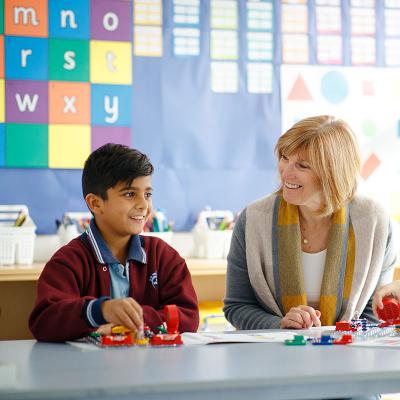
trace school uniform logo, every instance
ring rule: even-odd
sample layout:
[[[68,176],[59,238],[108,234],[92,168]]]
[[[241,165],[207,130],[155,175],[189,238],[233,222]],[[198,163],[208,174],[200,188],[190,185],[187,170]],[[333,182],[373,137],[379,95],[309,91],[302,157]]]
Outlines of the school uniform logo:
[[[158,285],[158,277],[157,272],[155,272],[151,274],[149,280],[151,284],[154,287],[152,288],[156,288]]]

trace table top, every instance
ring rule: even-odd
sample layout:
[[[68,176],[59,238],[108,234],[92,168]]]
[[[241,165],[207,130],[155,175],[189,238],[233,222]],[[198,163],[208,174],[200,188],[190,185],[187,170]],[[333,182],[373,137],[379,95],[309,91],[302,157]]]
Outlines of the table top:
[[[81,399],[85,398],[108,399],[171,399],[178,400],[217,399],[279,399],[344,397],[377,393],[400,392],[400,349],[367,348],[346,346],[314,346],[310,345],[298,347],[286,346],[280,343],[220,344],[158,348],[153,347],[143,348],[138,347],[102,349],[83,351],[68,344],[40,343],[33,340],[0,342],[0,363],[13,363],[17,370],[17,380],[14,388],[5,389],[0,387],[0,399]]]

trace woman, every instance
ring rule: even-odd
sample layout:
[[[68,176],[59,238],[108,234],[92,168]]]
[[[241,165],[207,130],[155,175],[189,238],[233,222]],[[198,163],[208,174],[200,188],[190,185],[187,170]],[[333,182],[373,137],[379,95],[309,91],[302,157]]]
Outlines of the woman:
[[[225,316],[237,329],[308,328],[312,326],[331,325],[340,320],[348,320],[356,316],[375,321],[372,310],[372,296],[376,287],[391,282],[396,259],[389,216],[372,200],[355,195],[360,165],[359,150],[353,133],[346,123],[331,116],[317,116],[304,119],[296,124],[280,137],[276,146],[276,153],[279,160],[280,188],[277,192],[251,204],[242,212],[235,226],[228,258],[227,289],[224,307]]]

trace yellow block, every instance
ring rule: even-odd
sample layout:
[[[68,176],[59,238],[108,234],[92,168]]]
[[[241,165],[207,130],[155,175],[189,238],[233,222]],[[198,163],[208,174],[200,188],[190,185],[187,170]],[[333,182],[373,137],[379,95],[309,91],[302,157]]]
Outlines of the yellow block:
[[[68,169],[83,168],[84,163],[91,151],[91,130],[89,125],[55,125],[49,124],[49,140],[48,144],[49,148],[49,168],[64,168]]]
[[[128,85],[132,83],[132,64],[131,60],[132,48],[131,43],[127,42],[99,41],[94,40],[90,42],[90,80],[92,83],[107,84],[126,84]]]
[[[216,316],[208,319],[208,325],[217,325],[226,324],[227,322],[224,316],[223,309],[223,301],[205,301],[205,302],[199,302],[200,325],[205,323],[205,317]]]

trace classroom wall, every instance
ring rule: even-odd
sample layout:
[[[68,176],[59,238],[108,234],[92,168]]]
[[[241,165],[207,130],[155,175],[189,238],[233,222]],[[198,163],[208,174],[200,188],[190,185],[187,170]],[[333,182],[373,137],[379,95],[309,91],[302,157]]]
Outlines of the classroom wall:
[[[0,204],[17,203],[27,204],[40,233],[55,232],[55,220],[65,212],[85,210],[80,187],[81,167],[89,152],[108,140],[123,143],[139,148],[149,155],[156,167],[154,205],[163,208],[174,221],[176,230],[191,230],[198,212],[205,206],[239,211],[249,202],[275,189],[277,185],[276,163],[273,150],[281,131],[300,118],[317,113],[330,113],[351,118],[362,145],[365,171],[361,186],[371,193],[379,192],[395,215],[398,191],[383,186],[381,175],[398,180],[400,167],[394,152],[399,149],[398,94],[392,87],[400,87],[396,68],[400,63],[399,1],[303,1],[167,0],[163,1],[93,0],[8,0],[0,4]],[[388,98],[382,88],[390,89],[391,110],[386,107],[384,116],[379,106]],[[376,150],[381,138],[391,150],[389,160],[383,156],[386,149]],[[22,102],[29,96],[31,110]],[[367,117],[363,111],[366,103],[369,107]]]

